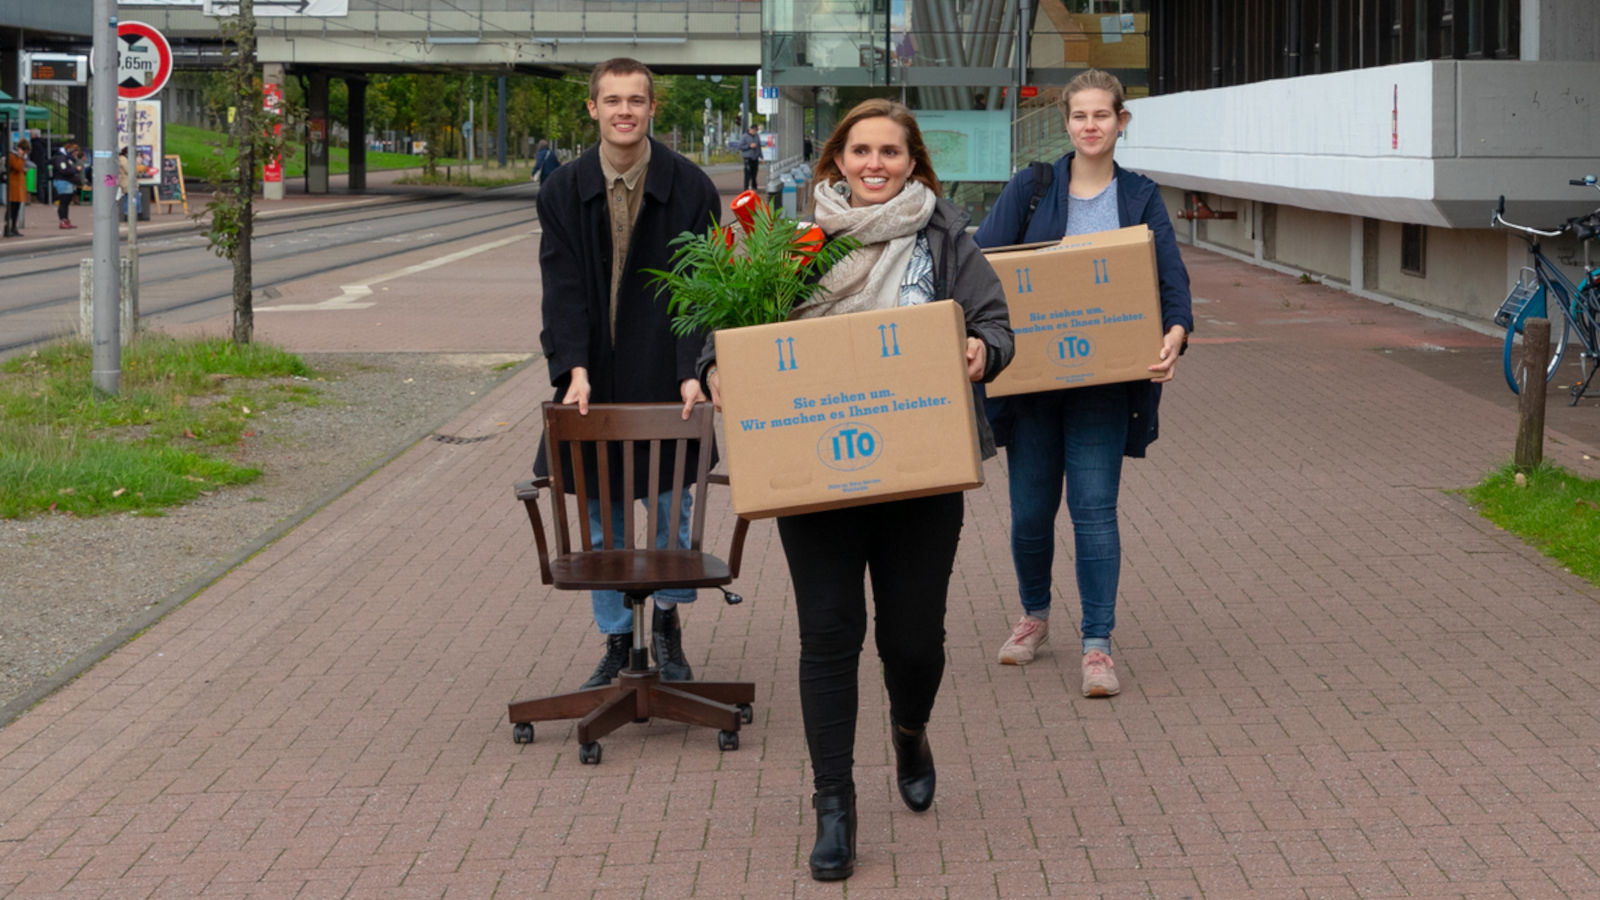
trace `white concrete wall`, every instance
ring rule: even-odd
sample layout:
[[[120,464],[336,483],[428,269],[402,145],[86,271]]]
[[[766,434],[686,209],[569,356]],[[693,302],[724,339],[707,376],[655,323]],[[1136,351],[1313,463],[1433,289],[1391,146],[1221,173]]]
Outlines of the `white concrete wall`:
[[[1481,227],[1497,195],[1505,192],[1520,215],[1553,220],[1580,212],[1588,199],[1567,186],[1566,179],[1600,167],[1600,62],[1431,61],[1287,79],[1131,100],[1132,121],[1118,149],[1119,162],[1172,186],[1261,201],[1388,220],[1455,227]]]

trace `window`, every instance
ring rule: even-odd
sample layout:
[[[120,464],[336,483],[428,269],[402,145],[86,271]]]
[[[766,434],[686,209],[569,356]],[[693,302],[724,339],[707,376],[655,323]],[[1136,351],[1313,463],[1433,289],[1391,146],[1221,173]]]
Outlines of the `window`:
[[[1426,226],[1413,224],[1402,224],[1401,243],[1401,269],[1403,273],[1421,277],[1425,275],[1426,239]]]

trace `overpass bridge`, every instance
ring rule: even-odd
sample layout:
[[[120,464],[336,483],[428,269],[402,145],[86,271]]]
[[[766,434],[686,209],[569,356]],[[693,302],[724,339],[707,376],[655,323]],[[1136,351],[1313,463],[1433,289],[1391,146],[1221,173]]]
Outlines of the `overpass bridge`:
[[[281,83],[288,73],[305,77],[308,122],[327,123],[330,78],[344,79],[349,92],[349,134],[365,135],[365,82],[369,74],[404,71],[469,71],[554,76],[588,69],[616,55],[638,58],[659,73],[750,74],[761,66],[761,0],[386,0],[256,0],[257,55],[267,81]],[[118,16],[153,24],[172,43],[176,68],[218,66],[225,58],[218,16],[236,14],[238,0],[135,0],[118,4]],[[307,189],[311,194],[328,191],[327,142],[308,140]],[[364,189],[366,172],[364,145],[359,138],[349,146],[350,189]]]
[[[297,69],[365,73],[426,70],[517,72],[544,74],[587,70],[598,62],[620,55],[636,57],[660,73],[751,74],[761,65],[761,0],[350,0],[256,0],[258,57],[263,62]],[[154,24],[173,44],[178,67],[212,66],[222,59],[217,13],[232,14],[238,5],[230,0],[136,0],[118,5],[118,15]]]

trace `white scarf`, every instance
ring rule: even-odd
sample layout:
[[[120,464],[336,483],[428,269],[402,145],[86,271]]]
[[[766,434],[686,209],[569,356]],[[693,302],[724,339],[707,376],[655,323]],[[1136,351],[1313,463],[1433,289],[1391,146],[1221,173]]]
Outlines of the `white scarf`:
[[[815,221],[830,238],[851,234],[864,245],[848,255],[820,279],[822,290],[790,314],[793,319],[897,307],[901,279],[914,251],[917,234],[927,225],[937,203],[937,195],[921,182],[908,180],[898,195],[883,203],[854,208],[830,181],[820,182],[813,188]]]

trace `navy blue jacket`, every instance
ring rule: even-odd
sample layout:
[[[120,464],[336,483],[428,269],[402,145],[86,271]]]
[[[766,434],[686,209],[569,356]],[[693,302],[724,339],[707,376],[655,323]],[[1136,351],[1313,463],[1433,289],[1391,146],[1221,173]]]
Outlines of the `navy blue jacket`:
[[[1120,227],[1144,224],[1152,230],[1155,242],[1163,331],[1180,324],[1191,334],[1194,330],[1188,274],[1178,250],[1174,229],[1154,181],[1114,164]],[[1032,167],[1025,168],[1012,178],[975,234],[977,244],[984,248],[1058,240],[1066,234],[1069,204],[1070,163],[1074,153],[1069,153],[1053,164],[1054,178],[1035,211],[1026,234],[1019,234],[1035,186]],[[1149,444],[1158,438],[1158,410],[1161,386],[1146,380],[1125,383],[1129,394],[1130,420],[1125,455],[1143,458]],[[1019,402],[1025,405],[1024,396],[989,400],[987,406],[997,441],[1003,445],[1009,441],[1011,419]]]

